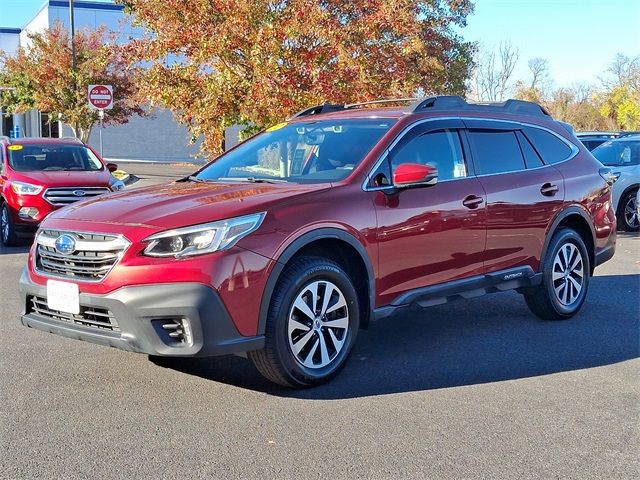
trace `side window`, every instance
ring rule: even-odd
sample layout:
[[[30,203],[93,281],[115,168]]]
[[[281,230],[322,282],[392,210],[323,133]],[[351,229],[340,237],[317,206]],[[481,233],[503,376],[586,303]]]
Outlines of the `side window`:
[[[541,129],[532,127],[525,127],[524,132],[540,156],[544,159],[545,163],[554,164],[568,159],[572,152],[572,150],[567,144],[551,133]]]
[[[524,158],[514,131],[487,130],[470,130],[468,136],[474,150],[474,161],[477,174],[482,175],[519,171],[525,169]]]
[[[0,175],[5,175],[5,158],[4,149],[3,145],[0,144]]]
[[[544,164],[540,157],[527,139],[522,132],[518,131],[516,133],[525,161],[526,167],[529,169],[544,166]]]
[[[462,147],[458,131],[446,129],[422,134],[411,140],[399,149],[391,153],[391,170],[395,169],[400,163],[416,163],[434,165],[438,170],[438,177],[439,181],[465,177],[467,173]]]

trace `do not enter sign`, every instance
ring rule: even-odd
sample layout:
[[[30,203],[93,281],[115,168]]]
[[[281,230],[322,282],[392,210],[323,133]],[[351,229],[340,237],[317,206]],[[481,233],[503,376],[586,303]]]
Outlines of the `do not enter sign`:
[[[110,85],[88,85],[88,100],[90,108],[95,109],[100,109],[102,110],[111,109],[113,105],[113,87]]]

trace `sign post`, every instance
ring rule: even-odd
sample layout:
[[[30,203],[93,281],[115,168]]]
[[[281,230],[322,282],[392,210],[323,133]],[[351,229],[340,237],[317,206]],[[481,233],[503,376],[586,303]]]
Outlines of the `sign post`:
[[[100,155],[102,159],[103,157],[103,145],[102,134],[103,126],[104,114],[104,110],[99,108],[98,112],[98,116],[100,120],[99,140],[100,150]]]
[[[100,144],[100,156],[103,157],[103,147],[102,134],[105,110],[111,109],[113,105],[113,87],[110,85],[88,85],[88,99],[89,107],[92,109],[98,110],[98,116],[100,120],[99,140]]]

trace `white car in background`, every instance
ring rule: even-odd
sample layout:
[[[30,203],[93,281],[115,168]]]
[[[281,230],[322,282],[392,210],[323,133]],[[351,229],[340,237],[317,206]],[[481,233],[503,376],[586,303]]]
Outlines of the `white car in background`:
[[[640,230],[640,219],[638,202],[640,198],[639,188],[640,184],[640,135],[629,135],[603,143],[591,152],[603,165],[611,167],[612,171],[618,178],[612,189],[612,197],[617,219],[618,228],[625,231],[636,232]]]

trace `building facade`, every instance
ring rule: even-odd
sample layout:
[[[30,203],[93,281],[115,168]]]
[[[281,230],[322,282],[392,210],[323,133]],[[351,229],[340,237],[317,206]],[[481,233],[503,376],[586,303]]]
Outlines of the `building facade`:
[[[171,112],[165,109],[151,109],[147,117],[131,117],[127,124],[102,128],[104,156],[109,159],[153,160],[175,162],[190,161],[198,155],[200,142],[192,143],[190,134],[185,126],[176,122]],[[87,27],[94,30],[103,25],[110,31],[116,32],[121,42],[141,36],[141,30],[133,26],[130,17],[124,13],[123,6],[115,4],[109,1],[74,1],[74,22],[76,30]],[[42,31],[59,21],[68,29],[70,25],[69,0],[46,0],[29,22],[21,28],[0,28],[0,49],[10,54],[15,53],[19,47],[29,47],[28,33]],[[9,135],[19,130],[20,136],[35,137],[60,137],[72,135],[71,128],[56,119],[52,119],[44,112],[34,110],[25,114],[3,115],[0,124],[0,135]],[[232,128],[226,133],[226,147],[237,144],[238,128]],[[88,142],[97,149],[99,145],[100,126],[95,125]]]

